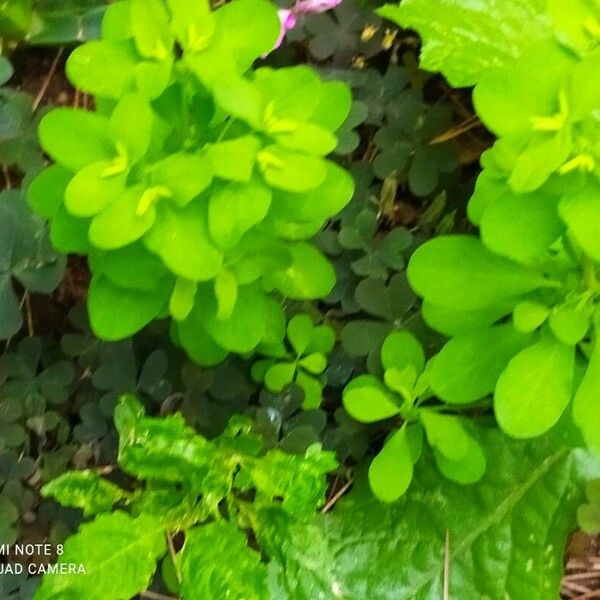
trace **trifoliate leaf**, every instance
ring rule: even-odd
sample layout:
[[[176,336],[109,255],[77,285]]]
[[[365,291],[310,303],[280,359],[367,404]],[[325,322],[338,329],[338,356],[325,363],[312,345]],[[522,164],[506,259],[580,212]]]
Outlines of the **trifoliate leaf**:
[[[293,316],[289,322],[287,328],[287,336],[295,351],[298,356],[303,355],[311,339],[311,335],[314,329],[314,325],[312,319],[307,314],[301,314]]]
[[[264,379],[266,387],[271,391],[276,392],[280,392],[283,388],[291,383],[296,370],[296,365],[293,363],[276,363],[267,369]]]
[[[308,191],[319,186],[326,178],[326,161],[319,157],[292,151],[280,145],[269,145],[258,152],[258,163],[265,180],[272,186],[286,191],[299,193]]]

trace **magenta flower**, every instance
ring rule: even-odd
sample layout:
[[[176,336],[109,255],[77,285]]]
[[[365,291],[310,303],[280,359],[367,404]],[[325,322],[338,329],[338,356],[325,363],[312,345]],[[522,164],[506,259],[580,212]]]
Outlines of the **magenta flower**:
[[[278,48],[282,43],[288,31],[294,28],[297,23],[297,17],[312,14],[322,13],[340,4],[343,0],[297,0],[295,5],[290,9],[279,9],[278,13],[281,24],[280,34],[274,47],[274,49]]]

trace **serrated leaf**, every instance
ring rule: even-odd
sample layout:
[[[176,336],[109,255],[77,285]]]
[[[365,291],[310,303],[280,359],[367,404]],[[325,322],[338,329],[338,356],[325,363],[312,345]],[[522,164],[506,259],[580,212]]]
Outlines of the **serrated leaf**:
[[[82,525],[78,533],[68,539],[64,544],[64,552],[59,558],[59,564],[66,564],[70,563],[84,566],[85,573],[53,574],[46,575],[35,595],[36,600],[57,600],[70,597],[85,598],[91,600],[105,600],[109,598],[125,600],[130,598],[147,587],[155,570],[157,560],[166,552],[166,543],[160,523],[145,514],[134,519],[122,512],[118,511],[111,514],[98,517],[94,522]]]
[[[126,492],[117,486],[101,477],[94,471],[88,470],[84,471],[73,471],[67,472],[45,485],[42,489],[43,497],[51,497],[64,506],[81,508],[86,516],[94,515],[103,512],[109,512],[113,505],[127,496]]]
[[[261,563],[259,554],[247,546],[246,536],[231,523],[220,521],[186,531],[186,541],[183,549],[179,556],[179,568],[182,576],[181,593],[184,600],[194,600],[199,597],[208,600],[220,600],[228,596],[250,600],[262,600],[268,595],[266,567]],[[230,560],[235,556],[235,562]]]
[[[416,29],[421,35],[424,41],[421,57],[422,67],[430,71],[441,71],[454,87],[472,86],[492,67],[511,63],[534,41],[550,36],[550,28],[545,12],[545,4],[540,0],[512,0],[500,2],[489,0],[482,2],[457,2],[453,0],[444,0],[434,7],[425,0],[405,0],[400,6],[389,4],[378,10],[379,14],[405,27]]]

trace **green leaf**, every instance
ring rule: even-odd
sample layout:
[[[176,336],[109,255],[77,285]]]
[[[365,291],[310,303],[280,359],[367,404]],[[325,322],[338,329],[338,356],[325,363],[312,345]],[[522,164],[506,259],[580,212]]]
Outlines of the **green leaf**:
[[[594,451],[600,453],[600,403],[598,397],[598,391],[600,387],[600,343],[597,334],[598,328],[596,325],[596,338],[593,346],[588,365],[582,380],[577,389],[573,401],[573,420],[582,432],[586,444]]]
[[[399,414],[399,407],[394,400],[394,396],[390,393],[380,380],[372,375],[360,375],[352,380],[344,389],[343,394],[343,403],[346,410],[352,417],[358,421],[368,423],[376,422]]]
[[[152,205],[143,212],[139,209],[148,190],[144,191],[140,186],[126,188],[122,194],[93,217],[89,230],[89,241],[98,248],[105,250],[117,249],[132,243],[141,238],[146,232],[152,228],[156,218],[156,208]]]
[[[40,173],[32,180],[27,189],[27,199],[32,209],[41,216],[48,219],[52,219],[63,202],[65,191],[73,174],[59,165],[52,165]]]
[[[204,0],[190,4],[187,0],[168,0],[168,5],[170,9],[172,17],[171,22],[171,28],[179,42],[181,43],[184,49],[192,51],[201,47],[210,39],[214,32],[215,26],[210,3]]]
[[[144,242],[149,249],[161,257],[167,267],[178,276],[194,281],[206,281],[212,279],[221,270],[223,257],[221,253],[214,245],[209,236],[205,203],[198,201],[189,204],[179,210],[162,202],[157,208],[157,216],[153,227],[144,237]]]
[[[393,331],[386,339],[383,344],[381,351],[381,359],[383,367],[387,369],[394,367],[401,369],[407,366],[413,366],[418,374],[423,371],[425,364],[425,357],[423,349],[418,340],[409,331]]]
[[[14,293],[11,278],[3,274],[0,274],[0,339],[7,339],[13,336],[20,328],[22,324],[22,318],[21,313],[17,299]]]
[[[312,516],[317,508],[324,504],[327,487],[327,480],[326,475],[337,467],[337,463],[334,453],[330,451],[323,451],[320,444],[312,444],[303,455],[293,455],[285,453],[277,449],[269,451],[265,457],[256,463],[250,472],[250,476],[257,490],[258,502],[271,503],[274,498],[282,499],[281,507],[289,514],[299,519]]]
[[[441,71],[455,88],[473,85],[494,66],[512,64],[527,46],[539,39],[549,37],[551,33],[545,11],[545,3],[541,0],[509,0],[501,2],[494,0],[459,2],[452,0],[443,0],[434,6],[426,0],[404,0],[400,6],[388,4],[378,10],[380,15],[406,28],[416,29],[424,41],[420,59],[423,68],[430,71]]]
[[[46,114],[39,125],[39,136],[41,145],[48,154],[61,165],[75,172],[93,163],[114,158],[116,153],[107,135],[108,127],[108,120],[104,117],[97,114],[70,108],[57,108]]]
[[[532,332],[542,325],[548,317],[550,313],[550,309],[546,306],[537,302],[524,301],[516,305],[513,312],[513,322],[515,329],[521,332],[526,333]]]
[[[200,317],[204,326],[209,334],[217,344],[229,350],[242,353],[253,351],[263,338],[266,325],[266,305],[262,291],[255,285],[238,286],[238,294],[234,309],[228,319],[222,320],[217,318],[218,307],[216,299],[207,286],[199,287],[196,303],[202,312]]]
[[[518,332],[511,324],[495,326],[458,335],[445,344],[441,351],[432,359],[431,374],[431,386],[434,392],[446,402],[454,404],[465,404],[477,401],[493,391],[500,376],[511,359],[524,348],[530,339],[528,335]]]
[[[245,183],[228,183],[215,189],[210,198],[208,208],[208,224],[212,237],[222,249],[233,248],[239,241],[245,232],[264,219],[271,203],[271,191],[256,177]]]
[[[492,69],[481,78],[474,92],[473,99],[477,113],[488,128],[498,136],[509,135],[526,135],[528,141],[532,136],[532,119],[539,117],[552,117],[560,112],[559,95],[565,78],[574,64],[574,56],[553,40],[549,39],[535,44],[524,52],[520,59],[501,69]],[[507,111],[506,106],[511,106],[513,110]],[[535,178],[537,173],[530,173]],[[527,176],[526,169],[522,175]]]
[[[559,598],[565,547],[572,530],[576,511],[583,498],[581,479],[598,471],[585,455],[544,438],[533,442],[516,442],[493,430],[482,432],[482,444],[487,450],[489,465],[481,484],[466,487],[441,478],[431,456],[427,454],[415,469],[413,484],[403,498],[387,508],[356,484],[353,492],[336,506],[335,510],[308,525],[277,526],[277,553],[267,544],[270,558],[281,568],[272,568],[271,593],[282,600],[312,600],[323,594],[327,599],[335,589],[340,597],[385,600],[419,600],[444,598],[444,581],[448,581],[450,598],[473,599],[480,598],[521,600]],[[448,576],[443,576],[447,542],[451,545]],[[272,526],[280,521],[270,514],[265,521]]]
[[[292,264],[283,271],[265,274],[265,284],[278,290],[286,296],[295,299],[312,299],[325,297],[331,290],[335,283],[335,272],[332,266],[322,253],[309,243],[299,242],[288,247],[292,257]]]
[[[13,68],[9,60],[5,56],[0,56],[0,85],[4,85],[8,81],[9,81],[13,74]]]
[[[280,22],[275,7],[266,0],[236,0],[235,3],[225,5],[215,12],[216,29],[221,28],[223,45],[231,51],[235,57],[240,73],[245,72],[257,58],[271,51],[274,47],[280,31]],[[252,28],[248,27],[249,23],[253,24]]]
[[[304,369],[309,372],[313,374],[319,374],[323,372],[327,366],[327,358],[323,354],[319,353],[314,353],[306,356],[299,360],[298,364]]]
[[[268,596],[266,567],[260,562],[260,555],[248,547],[245,535],[229,522],[221,521],[194,528],[186,532],[186,541],[183,549],[178,557],[179,567],[182,579],[181,584],[181,595],[184,600],[194,600],[200,597],[207,600],[221,600],[228,596],[248,600],[263,600]]]
[[[302,389],[304,397],[302,404],[302,408],[305,410],[315,409],[319,407],[323,400],[323,386],[320,380],[302,371],[299,371],[296,376],[296,384]]]
[[[569,191],[560,199],[559,212],[561,218],[569,228],[569,232],[580,247],[592,258],[596,261],[600,261],[600,187],[596,184],[590,184],[578,191]]]
[[[417,293],[433,304],[457,310],[474,310],[490,306],[542,287],[549,287],[549,282],[535,272],[487,250],[476,237],[462,235],[438,237],[425,243],[416,250],[410,261],[407,272],[410,284]]]
[[[51,497],[64,506],[81,508],[86,516],[94,515],[103,512],[109,512],[114,504],[127,497],[126,492],[110,482],[102,478],[94,471],[86,470],[84,471],[74,471],[66,472],[43,487],[42,492],[43,497]]]
[[[269,145],[258,152],[258,163],[265,180],[274,187],[287,191],[299,193],[306,192],[317,187],[326,179],[326,161],[318,157],[291,151],[279,145]]]
[[[551,313],[549,319],[549,326],[556,338],[563,343],[569,345],[575,345],[581,341],[586,335],[590,325],[590,318],[580,310],[571,306],[562,305],[554,309]]]
[[[226,320],[230,318],[234,309],[237,300],[238,288],[238,283],[233,273],[226,269],[222,269],[216,276],[215,281],[214,290],[218,305],[217,315],[216,316],[218,320]]]
[[[173,41],[169,28],[169,16],[164,3],[159,0],[130,0],[130,9],[132,30],[138,51],[142,56],[163,61],[171,57]]]
[[[544,194],[542,191],[526,195],[516,195],[507,190],[503,196],[489,205],[481,220],[480,226],[481,238],[485,246],[496,253],[526,264],[534,264],[535,260],[543,258],[552,244],[564,233],[564,227],[557,213],[557,197]]]
[[[302,193],[287,192],[280,190],[275,191],[270,213],[276,220],[302,222],[323,221],[338,213],[351,199],[354,189],[354,183],[349,173],[331,161],[326,161],[326,175],[324,181],[315,189]]]
[[[91,164],[78,171],[68,184],[66,189],[64,198],[65,206],[69,213],[77,217],[92,217],[106,208],[109,204],[117,199],[124,192],[126,183],[126,172],[108,176],[106,172],[111,163],[107,161],[99,161]]]
[[[129,162],[134,163],[140,160],[146,153],[150,145],[154,116],[148,100],[138,93],[125,95],[116,106],[110,118],[109,132],[115,145],[121,143],[127,151]]]
[[[150,582],[155,570],[157,561],[166,551],[164,535],[159,522],[145,514],[133,519],[119,510],[111,514],[99,516],[94,522],[82,525],[78,533],[68,539],[64,544],[64,552],[58,559],[58,564],[68,564],[83,565],[86,573],[52,574],[46,575],[35,595],[36,600],[56,600],[68,598],[85,598],[91,600],[105,600],[109,598],[129,598],[146,589]]]
[[[248,135],[234,139],[215,143],[209,147],[209,156],[212,161],[215,174],[224,179],[242,182],[248,182],[251,177],[258,152],[261,146],[260,140],[256,136]]]
[[[164,282],[160,282],[155,289],[143,291],[123,288],[113,284],[105,277],[101,276],[92,278],[89,290],[88,305],[91,326],[95,334],[101,339],[111,341],[127,338],[140,330],[157,316],[167,303],[171,290]]]
[[[310,342],[312,333],[315,328],[312,320],[310,316],[306,314],[298,314],[291,318],[287,327],[287,336],[294,350],[299,357],[304,354]]]
[[[569,401],[572,394],[574,359],[574,349],[558,341],[552,336],[544,335],[539,341],[523,350],[512,359],[500,377],[495,389],[494,404],[497,421],[505,432],[513,437],[524,438],[540,435],[550,429],[558,421]]]
[[[89,256],[90,268],[95,275],[104,275],[116,285],[121,287],[142,290],[154,290],[159,282],[169,273],[158,257],[148,252],[142,243],[138,242],[116,250],[107,252],[92,251]]]
[[[519,155],[508,181],[513,190],[520,193],[532,192],[542,186],[554,172],[558,171],[561,166],[569,157],[573,148],[573,143],[570,131],[562,130],[556,133],[546,134],[532,139],[525,150]]]
[[[174,319],[178,321],[182,321],[188,317],[194,305],[195,296],[197,289],[197,283],[183,278],[177,278],[173,291],[169,301],[169,310]]]
[[[510,300],[505,303],[494,305],[473,311],[454,309],[438,306],[428,300],[424,300],[422,307],[422,315],[425,322],[432,328],[448,336],[453,336],[458,334],[485,328],[491,325],[510,312],[516,302]]]
[[[466,432],[461,421],[458,417],[451,415],[446,415],[425,409],[419,411],[419,417],[424,427],[429,444],[449,459],[456,461],[465,458],[470,448],[470,437]]]
[[[164,186],[173,194],[172,200],[181,207],[185,206],[209,186],[213,177],[212,163],[206,154],[192,154],[176,152],[153,164],[149,171],[153,183]]]
[[[352,95],[347,84],[340,81],[330,81],[322,83],[319,103],[310,118],[312,122],[331,131],[336,131],[344,123],[350,112],[352,104]]]
[[[406,428],[402,427],[388,438],[379,454],[371,462],[368,473],[369,483],[374,495],[383,502],[393,502],[399,499],[407,490],[413,477],[413,463],[411,453],[406,434]]]
[[[66,71],[69,81],[82,90],[100,97],[119,99],[129,92],[134,91],[136,69],[140,60],[131,42],[90,41],[74,49],[70,55],[66,65]]]
[[[266,386],[270,391],[279,392],[286,386],[292,382],[296,369],[295,363],[289,363],[276,363],[266,370],[264,381]]]
[[[441,473],[447,478],[460,484],[466,485],[473,484],[481,479],[486,470],[486,459],[480,446],[473,438],[468,438],[468,442],[469,446],[466,454],[463,458],[456,460],[452,460],[446,455],[436,450],[434,452],[436,463]]]

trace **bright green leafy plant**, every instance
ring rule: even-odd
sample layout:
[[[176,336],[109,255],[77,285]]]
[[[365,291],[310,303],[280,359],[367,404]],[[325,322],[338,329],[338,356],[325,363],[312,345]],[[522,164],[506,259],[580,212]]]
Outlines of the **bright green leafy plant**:
[[[474,101],[478,116],[499,139],[482,157],[483,170],[467,209],[470,221],[479,228],[480,238],[465,235],[443,236],[426,243],[414,253],[408,269],[409,282],[424,299],[423,316],[432,327],[452,338],[432,362],[431,385],[434,393],[449,404],[469,404],[493,393],[496,417],[501,427],[511,436],[524,438],[540,435],[554,426],[571,403],[574,418],[590,447],[600,451],[600,404],[596,393],[600,382],[600,289],[598,281],[600,225],[598,118],[600,99],[598,16],[594,3],[576,3],[578,9],[566,16],[564,3],[550,1],[547,14],[534,3],[520,3],[537,12],[532,22],[539,31],[530,39],[522,39],[509,29],[496,54],[488,47],[483,55],[476,51],[487,44],[486,37],[474,37],[469,52],[484,62],[464,73],[467,82],[475,82]],[[417,1],[404,3],[396,12],[400,22],[419,23],[426,14],[425,6]],[[482,26],[482,18],[473,11],[469,18],[474,29]],[[455,19],[452,9],[445,6],[442,18]],[[448,40],[435,38],[427,43],[445,45]],[[453,71],[454,80],[461,81],[460,75]],[[446,60],[438,64],[445,70]]]
[[[74,598],[103,598],[107,600],[128,598],[148,588],[158,561],[164,558],[176,572],[173,585],[184,599],[203,598],[219,599],[235,590],[236,597],[261,600],[268,596],[268,571],[259,554],[248,545],[246,530],[252,530],[259,536],[267,536],[266,523],[298,523],[308,519],[323,502],[327,485],[325,475],[336,467],[334,456],[317,445],[310,447],[303,456],[288,455],[276,449],[262,454],[260,437],[253,433],[249,422],[241,418],[234,419],[221,437],[208,441],[186,426],[181,415],[153,418],[145,416],[143,406],[132,396],[124,396],[115,411],[115,421],[120,439],[118,463],[121,469],[138,480],[133,489],[124,489],[89,470],[68,472],[46,485],[42,492],[65,505],[82,509],[85,515],[96,517],[66,542],[58,564],[83,563],[86,573],[47,575],[35,596],[36,600]],[[168,557],[168,537],[179,532],[184,532],[185,542],[180,552]]]
[[[28,191],[31,205],[51,222],[51,240],[58,250],[88,255],[93,274],[88,303],[92,328],[100,338],[114,340],[127,337],[155,318],[172,316],[174,337],[199,364],[217,364],[230,352],[249,353],[261,344],[278,344],[285,334],[285,318],[279,298],[311,299],[325,296],[335,284],[335,273],[325,256],[307,240],[351,199],[353,179],[341,168],[323,157],[337,146],[334,130],[343,122],[350,108],[350,95],[343,83],[323,82],[309,67],[248,70],[255,59],[272,49],[279,31],[277,12],[267,0],[237,0],[212,13],[207,3],[171,2],[128,0],[111,5],[104,18],[102,39],[77,48],[67,62],[67,74],[75,85],[96,96],[97,113],[61,108],[48,113],[39,127],[43,148],[57,162],[34,181]]]
[[[444,412],[448,407],[424,404],[431,396],[430,383],[431,365],[426,363],[422,347],[413,335],[406,331],[396,331],[387,336],[381,348],[381,362],[384,370],[383,381],[374,375],[366,374],[353,378],[343,391],[343,401],[346,411],[356,420],[368,423],[400,418],[403,423],[389,435],[379,453],[373,460],[369,468],[369,483],[376,496],[387,502],[395,501],[406,492],[412,479],[414,465],[421,455],[424,435],[433,450],[438,469],[447,477],[459,483],[475,483],[485,472],[486,458],[477,440],[470,432],[466,420],[452,413]]]
[[[326,325],[315,326],[309,315],[301,314],[293,317],[289,322],[287,328],[287,336],[292,352],[282,343],[270,348],[265,348],[262,352],[270,357],[259,361],[253,365],[252,374],[255,380],[264,382],[267,389],[273,392],[279,392],[286,386],[294,382],[304,391],[303,407],[307,409],[318,408],[322,400],[322,384],[318,377],[325,369],[327,365],[327,355],[332,349],[335,342],[335,335],[332,329]]]

